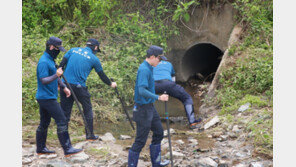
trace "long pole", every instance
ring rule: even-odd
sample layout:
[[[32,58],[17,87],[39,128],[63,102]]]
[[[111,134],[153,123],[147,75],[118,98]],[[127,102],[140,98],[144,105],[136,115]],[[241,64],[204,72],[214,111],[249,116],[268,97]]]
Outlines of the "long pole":
[[[171,145],[170,129],[169,122],[169,114],[167,108],[167,101],[165,101],[165,108],[166,122],[167,127],[168,139],[169,143],[170,153],[171,167],[175,166],[173,164],[172,146]],[[166,94],[166,92],[163,93]]]
[[[134,125],[133,127],[132,121],[126,109],[123,101],[119,94],[117,87],[115,87],[115,91],[121,103],[123,109],[128,119],[133,130],[135,130]],[[113,78],[110,78],[112,82],[114,82]]]
[[[89,126],[88,125],[86,120],[85,115],[84,115],[79,103],[77,97],[74,92],[72,88],[63,74],[61,76],[64,80],[67,86],[70,90],[71,92],[72,97],[73,95],[74,100],[77,105],[79,111],[82,116],[85,126],[86,132],[86,134],[90,134]]]

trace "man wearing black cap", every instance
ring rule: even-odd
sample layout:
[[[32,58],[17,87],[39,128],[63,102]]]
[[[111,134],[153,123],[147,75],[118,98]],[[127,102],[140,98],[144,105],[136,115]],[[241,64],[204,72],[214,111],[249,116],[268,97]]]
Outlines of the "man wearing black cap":
[[[139,67],[137,74],[134,99],[136,104],[137,110],[134,110],[133,114],[133,118],[136,123],[136,136],[135,141],[129,151],[128,160],[128,167],[136,167],[138,162],[140,152],[145,145],[150,129],[153,133],[152,140],[150,147],[150,154],[152,165],[153,167],[157,167],[166,165],[170,162],[166,162],[163,164],[161,164],[161,142],[163,138],[163,128],[160,119],[159,115],[154,107],[153,103],[157,100],[164,101],[168,101],[168,95],[164,94],[159,96],[155,94],[154,82],[153,75],[153,67],[157,66],[161,59],[167,59],[163,55],[163,48],[153,45],[147,50],[146,58],[144,61]]]
[[[111,82],[104,72],[99,59],[95,54],[100,51],[99,47],[100,43],[95,39],[92,38],[87,41],[85,48],[78,48],[80,47],[70,49],[65,55],[59,67],[63,67],[66,65],[65,71],[64,75],[67,80],[72,88],[79,101],[82,105],[84,114],[87,122],[88,128],[90,132],[86,131],[86,140],[91,140],[89,141],[97,140],[98,136],[94,135],[93,130],[93,117],[92,106],[90,98],[91,96],[87,89],[86,82],[88,76],[92,69],[94,68],[97,73],[103,82],[113,88],[117,86],[116,82]],[[66,118],[68,123],[70,120],[71,112],[74,100],[73,98],[66,98],[66,94],[64,92],[60,92],[61,102],[61,106],[65,113]]]
[[[69,156],[75,154],[82,151],[82,149],[76,149],[72,147],[71,143],[67,129],[67,125],[66,118],[63,111],[62,111],[61,107],[57,101],[58,93],[58,83],[62,91],[66,96],[67,99],[71,94],[70,90],[63,83],[59,78],[63,73],[62,68],[56,69],[54,60],[55,60],[60,51],[66,51],[62,46],[62,40],[56,37],[50,37],[46,44],[46,50],[39,60],[37,67],[37,84],[38,84],[36,96],[37,101],[39,105],[40,119],[40,123],[38,127],[36,132],[36,136],[37,154],[48,154],[55,153],[55,151],[48,150],[46,146],[47,133],[48,127],[50,123],[52,117],[55,121],[57,125],[57,132],[60,143],[63,148],[65,156]]]

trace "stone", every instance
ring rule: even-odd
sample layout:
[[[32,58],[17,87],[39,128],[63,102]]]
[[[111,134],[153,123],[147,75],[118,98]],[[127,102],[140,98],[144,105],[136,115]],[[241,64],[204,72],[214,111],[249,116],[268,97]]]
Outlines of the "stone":
[[[57,157],[57,154],[44,154],[37,156],[41,159],[52,159]]]
[[[228,136],[226,135],[221,135],[220,137],[223,141],[227,140]]]
[[[202,158],[198,160],[198,164],[196,165],[200,165],[202,167],[218,167],[218,164],[212,159],[208,157],[206,158]]]
[[[248,166],[251,167],[265,167],[259,162],[253,162]]]
[[[249,103],[247,103],[241,106],[240,107],[238,110],[238,112],[243,112],[247,110],[250,106],[252,104]]]
[[[122,140],[132,139],[131,138],[131,136],[125,135],[120,135],[119,139]]]
[[[194,145],[198,145],[198,141],[195,139],[188,139],[188,142],[193,144]]]
[[[232,131],[236,133],[239,133],[240,131],[239,127],[237,126],[239,125],[234,125]]]
[[[32,159],[30,158],[23,158],[22,161],[23,166],[24,165],[28,164],[32,162]]]
[[[46,165],[46,167],[71,167],[72,165],[64,161],[50,160],[52,161],[49,161]]]
[[[68,159],[73,163],[82,163],[86,162],[89,158],[89,156],[83,152],[77,154],[75,154],[67,158]]]
[[[247,165],[243,164],[237,164],[237,165],[233,167],[249,167]]]
[[[182,145],[184,144],[184,141],[180,139],[176,141],[177,144]]]
[[[218,116],[215,116],[215,117],[205,124],[204,127],[205,130],[213,126],[219,122],[220,121]]]
[[[175,134],[176,133],[174,129],[172,128],[170,128],[170,135]],[[164,130],[164,137],[166,137],[168,135],[167,130]]]
[[[113,142],[117,141],[116,140],[111,133],[107,132],[108,133],[104,134],[104,136],[101,136],[100,139],[105,142],[110,142],[108,141]]]
[[[219,132],[214,132],[212,135],[213,138],[221,137],[220,136],[224,133],[221,131],[217,131]]]
[[[179,157],[180,158],[186,156],[184,154],[176,151],[172,151],[173,157],[175,158]],[[167,152],[165,155],[165,157],[170,157],[170,152]]]
[[[85,147],[88,143],[88,141],[84,141],[82,142],[76,143],[74,146],[74,148],[81,149],[85,148]]]

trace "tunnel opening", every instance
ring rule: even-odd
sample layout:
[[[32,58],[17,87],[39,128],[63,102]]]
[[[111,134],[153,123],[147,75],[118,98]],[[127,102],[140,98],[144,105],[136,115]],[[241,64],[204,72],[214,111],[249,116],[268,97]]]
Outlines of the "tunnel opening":
[[[182,70],[183,76],[185,79],[187,81],[192,79],[205,82],[205,81],[210,82],[211,82],[214,77],[223,55],[223,53],[219,48],[214,45],[210,43],[201,43],[194,45],[187,50],[184,55],[182,61]]]

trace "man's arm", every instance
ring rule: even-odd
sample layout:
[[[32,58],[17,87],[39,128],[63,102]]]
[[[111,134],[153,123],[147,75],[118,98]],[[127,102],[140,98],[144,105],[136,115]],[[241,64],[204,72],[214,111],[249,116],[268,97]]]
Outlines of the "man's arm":
[[[147,88],[143,86],[139,87],[139,95],[145,97],[146,98],[158,100],[159,96],[147,90]]]
[[[106,75],[102,69],[101,71],[97,72],[97,73],[101,79],[104,83],[110,86],[111,85],[111,81],[110,80]]]

